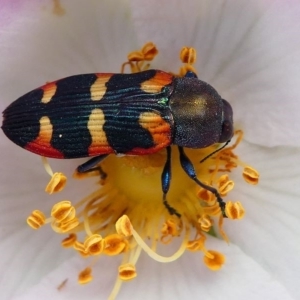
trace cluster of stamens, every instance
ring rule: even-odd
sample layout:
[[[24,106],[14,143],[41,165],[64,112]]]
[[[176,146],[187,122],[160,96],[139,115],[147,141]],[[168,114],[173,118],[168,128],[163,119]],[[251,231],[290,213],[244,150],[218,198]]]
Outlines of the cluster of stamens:
[[[152,178],[160,176],[164,161],[164,155],[160,153],[143,157],[108,158],[102,165],[108,177],[102,180],[97,171],[81,174],[75,174],[75,178],[99,178],[99,188],[94,192],[74,205],[69,201],[63,201],[54,205],[48,218],[40,211],[34,210],[27,220],[28,225],[35,229],[39,229],[45,224],[50,224],[55,232],[68,235],[62,242],[63,248],[72,248],[83,257],[94,257],[92,263],[79,273],[78,282],[84,284],[93,280],[92,267],[95,263],[95,259],[103,255],[123,255],[123,260],[118,271],[119,275],[109,299],[114,299],[119,291],[122,282],[130,280],[137,276],[136,265],[142,249],[155,260],[162,262],[170,262],[179,258],[186,250],[203,253],[203,262],[210,270],[217,270],[221,268],[225,261],[224,255],[214,250],[206,250],[205,243],[210,234],[215,234],[215,229],[228,242],[229,240],[222,227],[224,219],[216,196],[206,189],[199,187],[190,180],[188,187],[177,188],[171,196],[175,194],[177,199],[170,199],[171,203],[182,213],[181,218],[169,215],[161,201],[161,197],[149,196],[142,190],[134,196],[127,196],[126,192],[119,190],[117,176],[118,170],[115,166],[120,165],[120,170],[126,168],[129,175],[133,177],[132,182],[133,187],[127,189],[139,188],[139,178],[148,178],[149,185],[153,185]],[[191,160],[198,161],[195,165],[195,170],[203,182],[210,186],[214,186],[222,197],[226,197],[235,186],[228,174],[237,167],[244,167],[242,176],[246,182],[253,185],[258,183],[259,175],[256,170],[244,164],[233,152],[242,139],[243,135],[242,131],[235,131],[235,143],[228,147],[223,149],[199,165],[200,160],[215,149],[215,145],[192,153]],[[139,51],[132,52],[128,56],[128,61],[122,65],[122,73],[127,65],[131,68],[131,72],[138,72],[149,68],[149,62],[159,53],[153,43],[148,43]],[[66,183],[66,177],[61,173],[54,173],[44,158],[44,165],[51,178],[45,190],[50,194],[61,191]],[[196,72],[193,65],[196,60],[196,52],[194,48],[183,47],[180,56],[183,65],[178,76],[182,76],[188,71]],[[245,211],[240,202],[226,201],[225,212],[228,219],[235,220],[243,219]],[[181,245],[174,254],[168,257],[162,256],[157,253],[158,244],[169,245],[176,238],[181,238]],[[85,237],[82,241],[78,239],[78,232],[85,232]],[[162,191],[160,185],[152,188]],[[159,154],[163,159],[155,159]]]

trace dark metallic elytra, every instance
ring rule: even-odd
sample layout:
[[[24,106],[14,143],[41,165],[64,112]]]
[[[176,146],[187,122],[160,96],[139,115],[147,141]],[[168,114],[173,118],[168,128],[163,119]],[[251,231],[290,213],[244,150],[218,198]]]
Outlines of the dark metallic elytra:
[[[142,155],[154,153],[167,147],[167,160],[162,176],[163,201],[170,213],[180,215],[166,202],[166,195],[169,189],[171,177],[171,144],[179,146],[181,164],[186,173],[199,185],[215,194],[225,217],[225,204],[216,189],[204,184],[197,179],[192,164],[184,153],[183,147],[192,148],[203,148],[216,143],[223,143],[229,141],[233,134],[233,114],[231,106],[227,101],[222,99],[213,87],[197,78],[196,74],[189,72],[182,79],[158,70],[149,70],[133,74],[87,74],[71,76],[43,86],[21,97],[11,104],[3,113],[3,121],[2,128],[7,137],[20,146],[30,151],[46,157],[65,158],[93,157],[90,161],[78,167],[78,172],[85,172],[92,168],[110,153],[116,153],[136,155]]]

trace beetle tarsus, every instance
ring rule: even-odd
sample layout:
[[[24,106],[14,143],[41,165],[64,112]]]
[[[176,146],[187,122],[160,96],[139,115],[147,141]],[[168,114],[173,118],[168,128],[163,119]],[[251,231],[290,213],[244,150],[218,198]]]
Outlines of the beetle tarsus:
[[[182,215],[178,213],[176,209],[175,209],[171,206],[170,205],[167,201],[166,198],[166,194],[164,194],[163,197],[163,203],[166,208],[170,214],[171,215],[176,215],[179,219],[181,216]]]

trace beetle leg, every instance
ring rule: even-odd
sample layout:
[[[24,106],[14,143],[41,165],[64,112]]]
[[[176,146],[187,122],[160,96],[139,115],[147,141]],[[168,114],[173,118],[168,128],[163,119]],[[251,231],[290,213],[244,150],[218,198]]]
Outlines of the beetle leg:
[[[100,166],[97,166],[97,163],[98,164],[104,160],[108,155],[109,154],[103,154],[105,155],[100,155],[92,158],[90,159],[86,162],[82,164],[77,167],[77,172],[80,173],[84,173],[96,170],[98,170],[100,174],[101,178],[101,179],[105,179],[107,175]]]
[[[198,78],[196,74],[197,73],[195,73],[191,71],[187,71],[184,77],[191,78]]]
[[[163,203],[166,208],[171,215],[175,214],[176,216],[181,217],[181,215],[167,202],[166,197],[167,194],[169,190],[171,179],[171,147],[169,146],[166,148],[167,152],[167,158],[161,177],[162,186],[163,194]]]
[[[180,162],[182,167],[188,176],[198,184],[198,185],[214,194],[216,197],[220,207],[223,217],[227,217],[225,211],[226,204],[221,197],[218,191],[214,188],[201,182],[197,177],[193,165],[189,159],[184,152],[183,148],[181,147],[177,147],[179,148],[180,158]]]

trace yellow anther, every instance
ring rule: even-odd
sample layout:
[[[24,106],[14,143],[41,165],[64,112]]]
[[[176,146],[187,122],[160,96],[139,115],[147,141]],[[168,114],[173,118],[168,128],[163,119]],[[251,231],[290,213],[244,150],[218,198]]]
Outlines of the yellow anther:
[[[197,56],[197,52],[196,52],[195,48],[189,47],[183,47],[181,50],[180,55],[180,59],[182,62],[183,63],[190,64],[194,64],[196,61]]]
[[[135,51],[128,54],[128,59],[130,62],[137,61],[142,61],[144,60],[144,56],[143,53],[142,53],[138,51]]]
[[[55,173],[54,173],[45,189],[45,191],[50,194],[51,194],[62,191],[63,190],[65,186],[67,181],[67,178],[63,173],[57,172]]]
[[[137,276],[136,270],[134,265],[127,263],[128,264],[124,264],[120,266],[119,265],[118,271],[119,269],[119,278],[124,281],[128,281],[131,280]]]
[[[45,224],[46,217],[45,216],[42,212],[38,210],[33,210],[31,214],[27,219],[27,223],[30,227],[34,229],[38,229]]]
[[[208,250],[209,255],[205,254],[203,260],[206,266],[211,270],[216,271],[220,269],[223,265],[225,262],[225,256],[222,254],[216,251],[212,250]]]
[[[177,223],[173,218],[169,218],[165,223],[164,221],[161,231],[162,236],[161,237],[161,241],[165,244],[169,243],[172,239],[172,237],[176,236],[180,236],[180,228],[178,228],[178,224]],[[169,238],[171,239],[166,239],[167,236],[171,237]]]
[[[225,212],[227,217],[231,219],[241,219],[243,218],[245,214],[245,210],[240,202],[237,202],[233,203],[232,201],[228,201],[226,204]]]
[[[66,248],[73,247],[76,241],[77,241],[77,237],[76,234],[72,233],[68,236],[68,237],[62,240],[61,243],[62,247]]]
[[[61,225],[57,226],[60,228],[61,232],[66,233],[64,232],[68,232],[77,227],[80,223],[78,219],[76,218],[72,218],[74,219],[70,220],[67,222],[57,223]]]
[[[256,170],[249,166],[246,166],[244,169],[243,173],[243,177],[246,182],[250,184],[255,185],[258,183],[259,179],[259,174]]]
[[[142,52],[144,56],[144,60],[149,61],[153,60],[158,53],[158,50],[154,43],[150,42],[147,42],[142,48],[141,52]]]
[[[91,255],[97,255],[101,254],[105,246],[105,242],[101,235],[97,234],[94,234],[90,236],[86,238],[86,239],[84,242],[84,246],[85,252]]]
[[[206,189],[202,188],[200,188],[198,194],[197,192],[197,196],[201,199],[200,200],[204,201],[208,203],[213,203],[216,199],[216,198],[211,192]],[[206,182],[203,183],[207,184]]]
[[[128,237],[132,235],[132,225],[127,215],[123,215],[123,216],[119,218],[115,225],[117,233],[124,236]]]
[[[200,225],[202,231],[203,230],[204,232],[208,232],[211,228],[211,227],[213,224],[213,220],[207,215],[203,215],[198,221]]]
[[[51,212],[51,216],[58,222],[67,222],[75,218],[76,214],[75,208],[72,205],[70,201],[61,201],[53,206]]]
[[[204,247],[204,244],[206,239],[204,235],[199,238],[188,242],[186,246],[186,249],[193,252],[198,251],[202,251]]]
[[[125,239],[123,235],[122,236],[118,234],[112,234],[104,238],[105,242],[105,247],[102,253],[110,256],[117,255],[128,250],[129,248],[129,244],[127,240]]]
[[[87,268],[80,272],[78,278],[78,283],[82,284],[86,284],[92,281],[93,278],[91,274],[92,273],[92,269],[88,267]]]
[[[219,178],[218,183],[219,188],[219,192],[221,196],[225,196],[232,190],[234,186],[234,182],[231,180],[229,180],[229,178],[227,174],[226,174],[224,175],[223,175]]]

